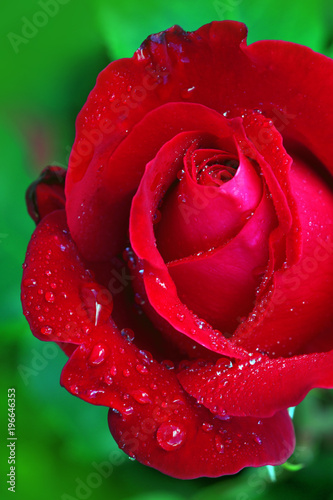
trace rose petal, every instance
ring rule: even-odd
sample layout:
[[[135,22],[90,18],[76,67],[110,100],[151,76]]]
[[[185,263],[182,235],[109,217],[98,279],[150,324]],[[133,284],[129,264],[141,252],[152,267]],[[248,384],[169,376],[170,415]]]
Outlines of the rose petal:
[[[333,168],[333,153],[329,132],[333,109],[332,86],[332,60],[299,45],[283,42],[267,41],[259,42],[245,47],[246,28],[243,24],[230,21],[209,23],[193,33],[186,33],[177,26],[160,34],[150,36],[132,58],[111,63],[100,75],[96,84],[77,120],[77,134],[70,161],[66,193],[70,229],[82,253],[89,258],[106,258],[113,254],[119,246],[124,233],[121,228],[126,220],[130,202],[123,197],[124,205],[119,201],[105,178],[111,176],[112,185],[130,197],[137,185],[146,163],[152,159],[163,142],[172,138],[164,136],[156,121],[150,125],[144,124],[145,132],[135,141],[140,147],[123,147],[124,155],[119,154],[119,159],[125,159],[125,164],[119,162],[108,165],[109,158],[114,155],[115,149],[139,121],[153,109],[167,102],[186,101],[196,102],[212,108],[221,113],[230,112],[232,116],[239,116],[244,109],[259,109],[274,120],[275,124],[284,135],[298,138],[312,150],[329,168]],[[131,172],[126,179],[132,178],[133,155],[130,151],[134,151],[136,176],[130,183],[118,184],[120,172]],[[118,225],[113,225],[102,215],[117,212]],[[183,118],[181,112],[179,117],[172,118],[173,125]],[[311,99],[312,105],[304,107],[304,99]],[[162,141],[154,144],[160,134]],[[100,206],[109,207],[104,213]],[[99,214],[99,219],[90,213]]]
[[[195,406],[181,388],[174,373],[156,362],[123,339],[110,324],[95,328],[93,342],[88,346],[79,347],[68,361],[62,373],[61,382],[71,393],[93,404],[109,406],[117,411],[110,411],[109,420],[111,432],[121,448],[132,457],[144,463],[172,476],[187,479],[203,476],[215,477],[224,474],[234,473],[246,466],[254,466],[283,463],[292,453],[294,445],[294,437],[291,421],[286,412],[280,412],[270,419],[240,418],[220,419],[201,406]],[[196,460],[192,460],[195,453]]]
[[[270,359],[266,356],[257,356],[248,361],[239,361],[231,362],[223,359],[213,366],[201,368],[186,368],[177,375],[185,390],[212,411],[227,415],[261,417],[269,417],[284,409],[298,405],[312,388],[333,388],[333,351],[326,353],[318,353],[287,358]]]
[[[125,246],[131,201],[141,180],[146,165],[156,154],[162,145],[180,132],[187,131],[202,131],[206,133],[215,134],[217,130],[220,138],[230,136],[230,131],[225,118],[214,111],[198,104],[182,103],[168,103],[149,113],[135,126],[113,153],[103,141],[103,148],[97,149],[87,171],[82,179],[71,185],[71,177],[69,173],[69,182],[66,186],[67,203],[66,208],[71,233],[81,252],[89,260],[106,260],[112,257]],[[74,167],[70,166],[69,172],[74,171]],[[116,213],[116,217],[109,216]]]
[[[175,329],[209,349],[219,353],[239,357],[247,357],[246,352],[233,347],[221,333],[215,331],[206,323],[193,314],[179,299],[175,285],[161,256],[157,249],[153,230],[152,217],[163,194],[169,187],[179,169],[184,154],[194,137],[198,139],[198,134],[181,134],[163,146],[152,162],[148,164],[146,170],[136,194],[133,199],[130,220],[130,239],[133,250],[137,256],[143,263],[144,268],[142,276],[149,301],[159,315],[170,323]]]
[[[40,222],[32,236],[27,251],[24,267],[22,285],[22,298],[23,310],[32,331],[35,336],[42,340],[51,340],[79,344],[90,334],[93,326],[108,319],[112,310],[112,297],[109,291],[100,286],[94,281],[92,273],[85,265],[78,255],[76,246],[70,237],[66,221],[66,214],[64,210],[58,210],[49,214]]]
[[[289,356],[307,349],[307,343],[324,333],[333,329],[333,313],[331,305],[331,300],[333,292],[333,194],[328,184],[308,165],[295,158],[290,175],[290,179],[293,193],[300,220],[299,238],[302,242],[302,256],[294,265],[282,270],[275,272],[271,291],[265,296],[254,311],[258,315],[240,327],[239,331],[235,336],[235,341],[252,352],[259,347],[261,351],[269,352],[274,356]],[[326,350],[332,348],[332,342],[327,335],[326,342]]]
[[[254,214],[236,237],[221,247],[202,254],[173,262],[168,265],[168,269],[177,289],[178,296],[185,304],[199,316],[203,318],[225,335],[230,336],[237,327],[241,318],[248,315],[253,308],[256,297],[256,290],[259,285],[266,268],[268,260],[268,242],[269,236],[277,223],[271,200],[265,193],[260,204]],[[220,216],[223,217],[223,211]]]
[[[242,156],[236,175],[228,182],[218,187],[201,185],[195,182],[186,170],[179,183],[168,191],[161,207],[161,220],[156,226],[156,238],[158,247],[163,257],[166,262],[183,258],[218,246],[235,236],[241,229],[257,207],[262,197],[262,182],[254,168],[246,158]]]
[[[64,192],[66,172],[62,167],[51,166],[45,168],[41,173],[38,179],[30,185],[26,193],[26,201],[29,214],[36,224],[49,213],[55,210],[63,209],[65,206],[65,196]]]

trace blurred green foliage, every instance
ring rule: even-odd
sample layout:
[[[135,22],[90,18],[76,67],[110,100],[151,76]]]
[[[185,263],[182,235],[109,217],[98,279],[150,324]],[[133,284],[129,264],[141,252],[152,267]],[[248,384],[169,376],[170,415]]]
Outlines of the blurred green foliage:
[[[37,14],[48,1],[18,0],[1,4],[0,34],[2,75],[0,83],[0,144],[1,148],[0,211],[1,293],[0,302],[2,371],[1,384],[1,430],[5,435],[7,387],[15,387],[17,395],[17,500],[65,499],[64,493],[76,499],[76,488],[95,470],[93,464],[111,460],[114,472],[97,487],[91,488],[85,497],[97,500],[109,498],[132,500],[256,500],[333,498],[332,472],[333,468],[333,391],[313,391],[296,410],[295,419],[298,440],[295,454],[286,466],[277,468],[277,481],[272,484],[265,468],[244,470],[236,476],[188,481],[172,479],[132,461],[120,452],[109,433],[106,422],[107,412],[105,408],[93,407],[73,397],[59,386],[59,375],[67,357],[33,338],[22,314],[19,300],[21,269],[27,244],[34,226],[26,213],[24,197],[26,187],[47,164],[66,165],[75,132],[75,118],[94,85],[98,73],[112,59],[131,56],[146,36],[177,24],[190,31],[212,20],[233,19],[245,22],[249,29],[249,42],[261,39],[283,39],[307,45],[317,51],[333,56],[333,8],[330,0],[279,0],[161,1],[151,0],[116,2],[109,0],[54,0],[55,7],[45,16]],[[1,472],[7,473],[7,456],[1,460]],[[0,488],[8,494],[2,474]]]

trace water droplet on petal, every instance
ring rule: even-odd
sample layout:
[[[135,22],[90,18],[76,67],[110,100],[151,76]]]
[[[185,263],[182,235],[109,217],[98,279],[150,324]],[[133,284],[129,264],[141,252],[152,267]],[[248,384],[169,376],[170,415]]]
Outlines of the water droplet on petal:
[[[148,393],[143,390],[139,389],[132,391],[131,394],[136,401],[142,404],[145,404],[152,403],[152,402],[148,394]]]
[[[23,286],[28,287],[33,287],[37,285],[37,284],[36,280],[32,279],[24,279],[23,282]]]
[[[205,432],[209,432],[213,430],[214,427],[213,424],[207,423],[208,422],[203,422],[202,426],[202,430]]]
[[[53,328],[49,326],[43,326],[41,329],[41,334],[46,335],[51,335],[53,332]]]
[[[175,450],[179,448],[184,442],[186,437],[186,432],[182,425],[178,423],[168,422],[163,422],[157,431],[157,435],[156,435],[158,443],[164,450],[169,451]]]
[[[175,365],[174,365],[173,361],[169,360],[164,360],[160,363],[164,366],[169,370],[170,370],[174,369]]]
[[[55,299],[54,294],[51,292],[46,292],[45,295],[45,300],[50,303],[53,303]]]
[[[127,407],[123,409],[122,408],[122,413],[126,415],[131,415],[133,413],[134,409],[134,408],[130,406],[131,407]]]
[[[151,353],[149,351],[141,350],[140,349],[139,353],[144,359],[144,361],[152,362],[153,361],[153,357]]]
[[[97,365],[101,363],[105,360],[106,355],[106,351],[103,345],[99,344],[98,344],[93,347],[88,360],[91,365]]]
[[[124,337],[126,341],[131,342],[133,341],[135,337],[134,334],[133,330],[132,330],[129,328],[123,328],[120,333]]]
[[[117,372],[117,369],[115,365],[114,365],[110,368],[110,372],[112,376],[116,376]]]
[[[192,96],[194,89],[195,91],[195,86],[194,86],[181,90],[181,96],[183,99],[187,99],[191,98],[191,94]],[[188,61],[184,61],[182,62],[186,62]]]
[[[130,375],[131,374],[129,369],[125,369],[123,370],[123,374],[125,377],[129,377]]]
[[[224,453],[224,445],[222,439],[219,435],[216,435],[215,438],[215,447],[219,454],[220,453]]]
[[[113,381],[112,377],[108,374],[107,374],[105,375],[104,376],[104,381],[107,385],[111,385],[113,382]]]
[[[93,398],[97,397],[95,396],[99,396],[106,393],[105,392],[104,390],[88,390],[87,392],[87,396]]]
[[[137,364],[139,365],[136,365],[136,369],[139,373],[144,374],[144,373],[148,373],[149,371],[147,367],[141,364]]]
[[[162,215],[160,211],[160,210],[157,209],[155,213],[153,215],[153,225],[158,224],[160,221],[162,217]]]
[[[262,440],[261,439],[258,435],[254,435],[254,438],[255,442],[259,444],[260,445],[262,444]]]

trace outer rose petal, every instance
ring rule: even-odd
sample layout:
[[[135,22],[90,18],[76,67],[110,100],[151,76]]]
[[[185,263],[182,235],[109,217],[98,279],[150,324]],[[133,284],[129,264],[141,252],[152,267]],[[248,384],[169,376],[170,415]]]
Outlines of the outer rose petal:
[[[279,464],[286,460],[293,450],[294,440],[292,424],[286,412],[282,412],[269,419],[233,419],[227,422],[214,417],[205,408],[197,407],[181,388],[174,373],[152,359],[148,352],[141,351],[123,337],[110,319],[110,304],[98,303],[99,295],[93,308],[88,293],[102,289],[84,265],[68,232],[64,211],[54,211],[43,219],[36,230],[28,250],[22,288],[24,310],[33,331],[40,339],[57,341],[71,356],[63,371],[61,379],[63,385],[72,393],[91,403],[110,406],[121,412],[122,416],[110,414],[110,426],[120,446],[143,462],[176,477],[191,478],[204,475],[217,476],[226,473],[233,473],[248,465]],[[80,344],[72,354],[62,342]],[[75,318],[76,327],[67,328],[65,322]],[[199,446],[201,456],[195,461],[189,459],[198,452]],[[39,327],[45,322],[38,319],[38,314],[44,314],[46,326]]]
[[[66,172],[63,168],[55,166],[51,166],[44,169],[37,180],[30,185],[26,193],[26,201],[29,214],[36,223],[37,223],[47,214],[55,210],[63,209],[65,206],[65,196],[64,192]]]
[[[302,256],[294,265],[276,272],[273,279],[273,286],[268,298],[264,297],[262,303],[258,305],[258,318],[247,324],[242,325],[235,337],[235,342],[251,351],[259,348],[261,352],[270,352],[274,356],[289,356],[296,353],[307,351],[307,343],[324,333],[333,331],[333,313],[331,305],[333,290],[333,196],[332,191],[325,181],[308,165],[296,158],[289,175],[293,193],[300,220],[300,227],[298,234],[302,242]],[[327,336],[326,341],[322,346],[322,350],[329,350],[333,348],[333,337]]]
[[[128,221],[131,202],[142,177],[146,165],[156,154],[162,145],[178,134],[184,131],[202,131],[213,134],[218,133],[218,137],[231,135],[225,118],[215,111],[199,104],[183,103],[168,103],[148,113],[130,132],[113,153],[103,142],[101,146],[102,151],[94,156],[87,172],[82,179],[71,186],[71,175],[65,188],[68,195],[66,208],[68,221],[74,241],[78,243],[79,249],[88,260],[107,260],[124,247],[126,242]],[[117,213],[117,217],[110,217],[109,213]],[[75,176],[75,170],[72,166],[71,174]]]
[[[34,335],[42,340],[49,340],[79,344],[91,334],[92,327],[104,321],[110,316],[112,308],[112,301],[111,294],[94,282],[92,273],[84,264],[78,255],[76,246],[70,236],[66,221],[66,215],[64,210],[58,210],[49,214],[40,222],[32,236],[27,252],[24,267],[22,285],[22,303],[24,312]]]
[[[292,453],[294,445],[293,428],[287,412],[279,412],[270,419],[240,418],[220,419],[200,405],[194,405],[192,401],[181,388],[174,373],[150,358],[127,341],[109,324],[95,329],[93,342],[88,346],[82,346],[75,351],[62,372],[61,383],[72,393],[93,404],[110,406],[118,411],[109,413],[110,429],[119,446],[131,456],[146,464],[174,477],[189,479],[201,476],[215,477],[224,474],[231,474],[248,465],[282,464]]]
[[[333,83],[333,61],[302,46],[290,43],[270,41],[258,42],[246,47],[246,28],[243,24],[230,21],[209,23],[193,33],[187,33],[176,27],[148,38],[132,58],[111,63],[99,76],[95,89],[91,93],[77,120],[77,134],[70,161],[66,191],[69,222],[71,232],[81,251],[87,257],[107,258],[119,248],[121,225],[129,209],[129,201],[121,203],[110,189],[107,178],[114,175],[113,184],[120,193],[134,193],[146,163],[150,161],[166,138],[157,144],[153,138],[151,148],[144,139],[153,135],[157,122],[145,127],[145,133],[137,143],[139,148],[129,147],[129,151],[135,151],[137,176],[129,185],[126,179],[117,184],[122,172],[131,171],[132,154],[119,155],[118,162],[111,160],[113,168],[105,168],[120,143],[140,120],[153,109],[172,101],[189,101],[203,104],[222,113],[231,112],[232,116],[239,116],[242,109],[259,109],[272,118],[285,135],[296,137],[309,147],[329,168],[333,169],[333,147],[330,138],[330,125],[333,112],[333,99],[331,90]],[[117,213],[118,225],[113,225],[102,215],[111,210]],[[136,98],[137,88],[144,92],[144,99]],[[111,207],[104,212],[101,208],[98,200]],[[311,106],[304,106],[305,99],[311,99]],[[117,238],[113,244],[116,228]]]
[[[314,388],[333,388],[333,351],[326,353],[318,353],[287,358],[270,359],[266,356],[255,357],[249,361],[243,362],[238,360],[233,363],[222,359],[213,366],[201,368],[185,369],[178,374],[178,378],[185,389],[201,403],[211,410],[222,414],[242,416],[268,417],[275,414],[279,410],[295,406],[301,402],[309,391]]]

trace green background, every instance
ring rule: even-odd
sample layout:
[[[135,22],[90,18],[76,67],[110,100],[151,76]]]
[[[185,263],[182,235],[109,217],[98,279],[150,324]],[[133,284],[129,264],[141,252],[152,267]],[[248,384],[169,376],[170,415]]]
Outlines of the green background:
[[[178,24],[189,31],[213,20],[230,19],[241,20],[249,26],[249,42],[261,39],[282,39],[304,44],[327,55],[333,56],[333,9],[330,0],[281,0],[277,1],[257,0],[186,1],[170,0],[164,2],[151,0],[114,2],[109,0],[54,0],[59,11],[43,17],[38,16],[43,2],[32,0],[17,0],[0,4],[0,41],[1,47],[0,114],[0,231],[1,275],[0,299],[1,339],[1,491],[8,495],[5,475],[8,471],[6,446],[7,412],[7,387],[15,387],[17,400],[16,499],[24,500],[89,498],[93,499],[160,500],[204,500],[297,499],[333,499],[333,391],[313,391],[296,410],[297,449],[288,466],[276,468],[277,482],[271,482],[266,468],[245,470],[237,475],[218,479],[175,480],[128,459],[117,447],[108,431],[105,408],[91,406],[68,394],[59,384],[59,377],[66,358],[57,349],[34,339],[22,314],[19,296],[21,269],[26,247],[34,227],[26,212],[24,200],[25,189],[46,164],[66,165],[75,131],[74,121],[95,81],[97,74],[113,59],[130,56],[148,35]],[[109,477],[94,482],[95,463],[111,462],[113,469]],[[37,28],[25,28],[30,21],[45,25]],[[30,38],[20,39],[27,31]]]

